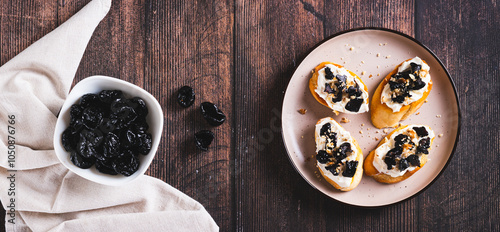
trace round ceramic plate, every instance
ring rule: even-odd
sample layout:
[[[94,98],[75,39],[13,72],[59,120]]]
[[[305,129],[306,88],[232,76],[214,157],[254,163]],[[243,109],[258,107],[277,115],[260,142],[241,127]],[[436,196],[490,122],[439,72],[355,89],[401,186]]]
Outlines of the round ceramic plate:
[[[388,205],[402,201],[415,195],[422,191],[434,181],[443,171],[450,160],[457,144],[460,127],[460,111],[457,94],[452,80],[447,70],[437,57],[427,48],[416,40],[404,34],[392,30],[377,28],[364,28],[351,30],[337,34],[316,46],[304,59],[296,69],[288,85],[284,98],[282,116],[282,130],[284,143],[292,164],[308,183],[331,198],[352,205],[372,207]],[[370,121],[370,112],[355,115],[342,113],[337,116],[328,108],[322,105],[314,99],[308,88],[308,82],[311,77],[313,68],[325,60],[340,64],[357,74],[368,87],[370,99],[381,80],[399,64],[403,61],[418,56],[429,63],[433,86],[427,101],[417,112],[401,123],[405,124],[422,124],[429,125],[437,135],[429,155],[430,161],[422,168],[412,176],[404,181],[394,184],[384,184],[376,182],[373,178],[364,175],[359,185],[354,190],[347,192],[341,192],[326,182],[320,174],[316,167],[314,132],[314,126],[319,119],[330,116],[339,122],[344,117],[351,121],[346,123],[340,123],[359,143],[365,157],[372,151],[386,134],[391,132],[394,128],[388,128],[384,130],[375,128]],[[307,110],[305,114],[298,113],[299,108]]]

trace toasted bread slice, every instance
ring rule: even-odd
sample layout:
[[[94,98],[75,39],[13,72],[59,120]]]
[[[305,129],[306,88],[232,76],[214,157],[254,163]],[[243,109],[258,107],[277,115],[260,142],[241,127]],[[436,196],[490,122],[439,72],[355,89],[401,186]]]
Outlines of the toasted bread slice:
[[[421,127],[424,125],[409,125],[405,126],[401,126],[390,133],[383,139],[381,141],[374,150],[370,152],[368,156],[365,158],[364,167],[364,171],[367,176],[371,176],[377,181],[383,183],[389,183],[387,184],[396,183],[405,180],[411,176],[419,170],[427,163],[428,159],[428,154],[420,153],[419,157],[420,165],[418,166],[411,166],[405,172],[400,175],[394,175],[389,174],[389,170],[387,170],[387,166],[381,165],[384,161],[385,153],[383,157],[377,157],[376,153],[377,149],[378,149],[387,143],[394,143],[394,139],[390,141],[394,134],[396,138],[397,134],[408,133],[417,133],[415,132],[411,132],[412,128],[417,127]],[[430,138],[430,142],[428,150],[430,150],[433,141],[435,136],[429,126],[425,126],[429,136],[418,136],[417,138],[418,140],[429,137]],[[393,168],[392,174],[396,173],[398,170],[395,164]],[[377,162],[374,162],[375,159],[381,159]],[[378,163],[379,169],[374,165]],[[394,148],[394,146],[390,146],[389,148]]]
[[[429,81],[426,89],[423,93],[422,97],[415,101],[407,105],[403,105],[400,110],[396,112],[384,103],[381,102],[382,94],[384,88],[389,81],[391,77],[397,73],[400,66],[405,62],[403,62],[384,78],[378,86],[373,95],[370,107],[371,115],[371,120],[373,125],[378,128],[392,127],[396,127],[399,123],[401,121],[406,119],[420,108],[428,96],[432,88],[432,80]],[[422,60],[425,64],[427,63],[423,60]],[[413,60],[409,59],[405,61]]]
[[[326,168],[328,164],[333,164],[331,161],[324,164],[319,161],[317,156],[317,166],[321,174],[325,179],[329,183],[337,189],[344,191],[349,191],[357,187],[362,178],[363,172],[363,156],[361,148],[355,139],[331,117],[327,117],[319,120],[316,125],[315,136],[317,150],[327,149],[324,146],[326,145],[325,136],[321,136],[321,129],[323,125],[330,123],[332,128],[331,131],[336,133],[336,144],[335,149],[339,149],[341,140],[337,140],[337,138],[342,138],[342,144],[347,143],[351,144],[351,148],[352,152],[345,158],[340,161],[342,167],[337,175],[333,175],[331,171]],[[347,165],[349,161],[358,161],[354,175],[351,177],[347,177],[343,176],[346,171]]]
[[[342,66],[338,64],[330,62],[323,62],[314,68],[312,76],[309,81],[309,89],[314,98],[320,103],[325,106],[333,110],[337,116],[340,112],[349,113],[353,113],[353,114],[366,112],[369,109],[368,104],[369,103],[368,96],[368,90],[361,78],[351,71],[346,69]],[[348,101],[347,97],[349,96],[345,93],[343,94],[342,101],[336,103],[332,102],[328,103],[326,102],[331,100],[321,96],[315,91],[320,88],[318,88],[318,79],[320,76],[320,71],[324,68],[328,66],[326,65],[331,65],[339,69],[345,70],[358,84],[358,85],[362,85],[362,89],[363,93],[361,97],[363,98],[363,102],[360,108],[355,112],[347,110],[346,107]],[[336,104],[338,106],[331,107]]]

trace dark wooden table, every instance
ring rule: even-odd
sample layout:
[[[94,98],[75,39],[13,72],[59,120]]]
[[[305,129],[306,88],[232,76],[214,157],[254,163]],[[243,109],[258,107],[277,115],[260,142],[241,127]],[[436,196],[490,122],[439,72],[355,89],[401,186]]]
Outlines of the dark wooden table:
[[[135,83],[153,94],[164,108],[165,128],[158,152],[147,174],[161,179],[203,204],[223,231],[444,231],[500,231],[500,84],[499,61],[500,13],[498,1],[350,1],[180,1],[116,0],[106,18],[101,22],[89,44],[74,81],[96,74],[112,76]],[[448,69],[457,87],[462,115],[460,142],[448,167],[436,182],[417,197],[391,206],[369,209],[345,205],[329,198],[307,184],[289,162],[279,130],[281,108],[285,89],[295,68],[314,45],[331,35],[347,29],[373,26],[394,29],[414,37],[434,51]],[[0,0],[0,66],[65,21],[89,1],[51,0]],[[226,114],[229,120],[220,127],[210,127],[202,118],[199,107],[202,101],[215,102]],[[176,92],[182,85],[191,85],[198,95],[194,107],[182,110],[176,102]],[[217,136],[209,151],[205,152],[196,149],[192,134],[201,129],[211,129]]]

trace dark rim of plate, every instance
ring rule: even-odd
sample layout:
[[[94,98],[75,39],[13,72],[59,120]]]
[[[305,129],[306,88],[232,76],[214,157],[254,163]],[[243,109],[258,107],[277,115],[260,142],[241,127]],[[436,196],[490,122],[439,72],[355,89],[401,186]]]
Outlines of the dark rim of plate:
[[[455,95],[455,99],[457,103],[458,115],[457,129],[457,133],[454,145],[450,155],[446,163],[435,178],[428,184],[423,188],[417,192],[410,196],[406,198],[396,202],[384,205],[374,206],[367,206],[351,204],[346,202],[341,201],[332,197],[321,191],[325,195],[336,201],[347,205],[364,208],[374,208],[385,207],[397,204],[411,199],[415,197],[423,192],[427,189],[440,177],[451,161],[456,149],[459,139],[461,128],[461,112],[459,99],[455,84],[449,73],[447,69],[443,64],[441,60],[437,57],[435,53],[422,43],[416,39],[408,35],[401,32],[390,29],[378,27],[360,27],[342,31],[329,36],[316,44],[316,45],[312,47],[300,61],[293,72],[294,74],[296,70],[307,56],[318,47],[329,40],[341,35],[348,33],[357,31],[370,30],[375,30],[388,32],[396,34],[406,38],[410,40],[418,45],[422,47],[434,57],[438,62],[442,68],[445,72],[452,86]],[[318,190],[312,183],[308,181],[304,175],[300,172],[292,159],[290,153],[287,148],[285,144],[285,140],[283,132],[283,128],[281,128],[283,143],[289,159],[295,169],[309,185]],[[284,93],[286,95],[286,89]]]

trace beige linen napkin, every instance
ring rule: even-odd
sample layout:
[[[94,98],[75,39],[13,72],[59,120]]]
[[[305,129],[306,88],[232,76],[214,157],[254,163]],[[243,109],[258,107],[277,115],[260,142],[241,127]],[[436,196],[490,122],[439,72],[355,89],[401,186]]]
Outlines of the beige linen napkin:
[[[54,130],[57,115],[68,93],[84,51],[94,30],[110,9],[111,0],[94,0],[66,22],[19,54],[0,68],[0,171],[0,199],[7,212],[6,219],[6,231],[192,231],[217,231],[218,227],[202,205],[160,180],[144,175],[126,185],[118,187],[110,187],[94,183],[82,178],[66,169],[58,160],[53,150],[52,134]],[[15,162],[9,162],[8,129],[10,115],[15,115]],[[11,209],[15,209],[16,214],[10,215]],[[9,222],[13,217],[15,224]]]

